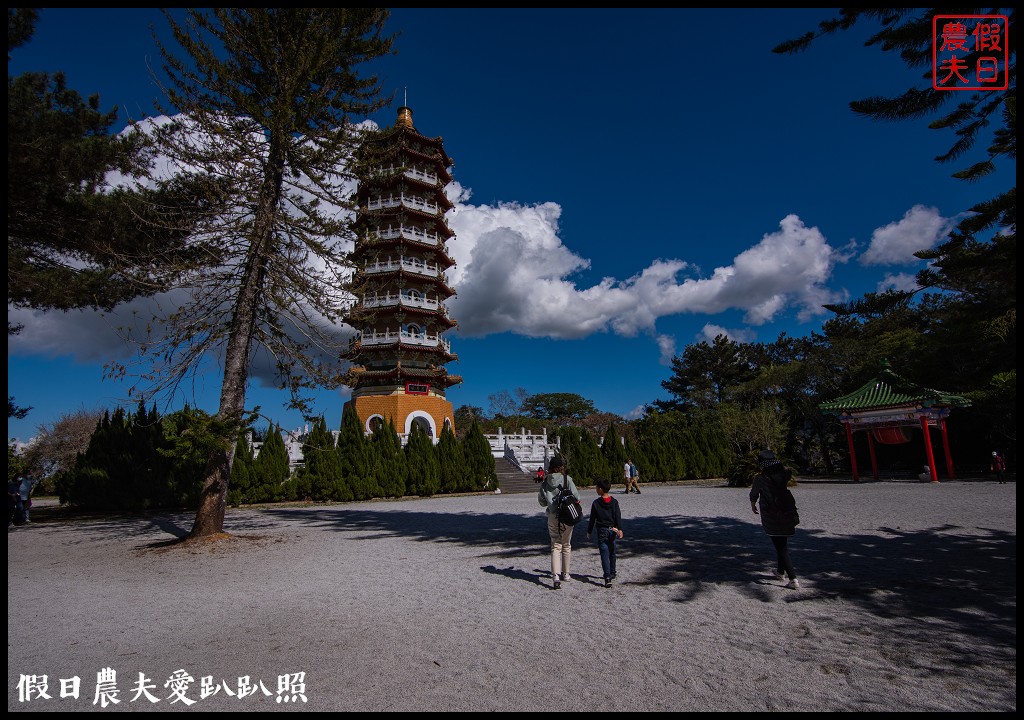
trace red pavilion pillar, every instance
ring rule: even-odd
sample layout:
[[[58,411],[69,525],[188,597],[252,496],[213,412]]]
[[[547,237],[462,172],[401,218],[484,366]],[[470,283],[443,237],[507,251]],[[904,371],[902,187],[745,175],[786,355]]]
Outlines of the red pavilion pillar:
[[[851,462],[852,473],[854,482],[859,482],[858,472],[852,431],[849,422],[844,423],[846,431]]]
[[[931,476],[931,482],[935,483],[939,482],[937,476],[937,471],[935,466],[934,455],[926,415],[921,414],[921,422],[926,452],[926,457]]]
[[[879,477],[876,453],[874,443],[874,435],[873,431],[869,429],[867,432],[869,448],[869,454],[871,462],[873,477],[875,481],[879,481]]]
[[[947,469],[948,476],[951,480],[955,479],[953,461],[952,461],[945,416],[940,419],[940,426]]]

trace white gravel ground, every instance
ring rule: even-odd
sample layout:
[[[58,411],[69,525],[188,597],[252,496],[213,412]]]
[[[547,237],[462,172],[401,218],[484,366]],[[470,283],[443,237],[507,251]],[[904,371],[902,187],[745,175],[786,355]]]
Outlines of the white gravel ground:
[[[228,510],[228,538],[190,546],[170,544],[191,526],[192,515],[39,522],[8,530],[8,711],[630,711],[1016,711],[1016,485],[989,482],[853,483],[803,481],[794,489],[803,522],[790,547],[803,590],[787,590],[769,574],[775,556],[741,488],[644,485],[643,495],[621,496],[624,531],[616,587],[603,588],[599,556],[580,525],[574,533],[573,582],[551,590],[545,519],[534,494],[476,495],[409,500]],[[97,698],[97,675],[108,667],[116,672],[115,691]],[[79,696],[61,697],[63,687],[78,676]],[[140,673],[145,676],[155,703],[138,691]],[[176,686],[170,678],[185,675],[193,679]]]

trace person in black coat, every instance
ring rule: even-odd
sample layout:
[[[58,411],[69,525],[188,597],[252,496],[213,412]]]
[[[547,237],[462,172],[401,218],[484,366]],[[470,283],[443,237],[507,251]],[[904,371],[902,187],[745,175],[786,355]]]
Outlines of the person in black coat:
[[[610,587],[616,576],[616,541],[622,538],[621,521],[621,511],[618,501],[610,495],[611,482],[606,478],[596,478],[595,487],[598,497],[592,503],[587,532],[588,540],[596,528],[598,548],[601,558],[605,588]]]
[[[787,486],[793,475],[769,449],[759,453],[758,460],[760,472],[754,479],[749,495],[752,511],[760,516],[762,527],[771,540],[776,550],[777,562],[775,574],[780,580],[788,576],[787,588],[798,589],[800,585],[791,561],[787,540],[794,535],[799,519],[795,499]]]

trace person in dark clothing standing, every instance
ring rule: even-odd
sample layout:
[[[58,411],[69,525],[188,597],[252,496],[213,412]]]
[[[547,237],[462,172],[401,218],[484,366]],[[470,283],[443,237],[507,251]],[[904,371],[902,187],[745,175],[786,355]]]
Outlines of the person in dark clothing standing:
[[[598,497],[592,503],[587,532],[588,539],[592,536],[596,525],[598,547],[601,558],[605,588],[611,587],[613,581],[616,577],[616,541],[622,538],[620,504],[610,495],[611,481],[605,478],[598,478],[595,482],[595,487]]]
[[[795,528],[799,523],[799,516],[794,498],[788,487],[792,474],[769,449],[759,453],[758,462],[761,471],[754,479],[749,495],[752,511],[760,516],[762,527],[771,540],[776,550],[777,560],[775,575],[780,580],[788,575],[789,581],[785,587],[792,589],[799,589],[800,585],[790,558],[788,539],[795,534]]]
[[[992,457],[990,466],[990,470],[997,478],[999,484],[1005,484],[1006,482],[1005,476],[1006,464],[1003,458],[996,450],[991,453]]]

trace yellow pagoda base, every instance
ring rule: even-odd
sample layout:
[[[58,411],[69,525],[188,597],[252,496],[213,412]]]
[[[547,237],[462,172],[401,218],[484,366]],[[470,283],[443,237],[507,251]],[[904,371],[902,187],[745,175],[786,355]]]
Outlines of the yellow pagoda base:
[[[411,395],[403,392],[397,392],[388,394],[360,394],[347,402],[346,406],[353,405],[364,429],[368,433],[372,431],[375,417],[385,423],[390,419],[400,435],[407,436],[411,431],[413,422],[418,421],[429,426],[431,439],[436,442],[444,426],[448,424],[454,433],[454,412],[452,404],[444,398],[436,396]]]

